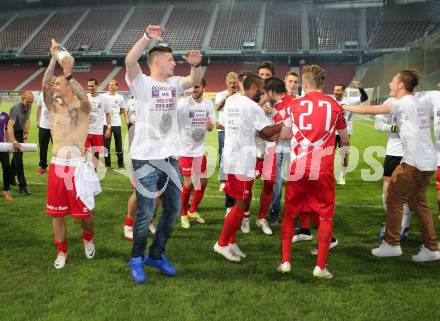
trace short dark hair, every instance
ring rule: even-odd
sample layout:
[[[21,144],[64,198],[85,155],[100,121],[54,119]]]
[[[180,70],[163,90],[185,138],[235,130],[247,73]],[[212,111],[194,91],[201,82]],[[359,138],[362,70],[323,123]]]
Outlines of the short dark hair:
[[[285,83],[284,81],[280,79],[275,77],[272,77],[265,80],[265,90],[267,91],[271,90],[279,94],[286,93],[287,90],[286,89]]]
[[[172,49],[170,47],[158,45],[150,49],[147,56],[147,62],[149,65],[151,64],[153,59],[156,54],[171,53],[172,53]]]
[[[243,88],[244,90],[248,90],[250,89],[252,84],[254,84],[258,86],[263,81],[259,76],[251,74],[246,76],[243,81]]]
[[[258,72],[261,69],[267,69],[271,70],[273,76],[275,72],[274,65],[271,61],[264,61],[260,63],[257,68]]]
[[[96,78],[91,78],[87,81],[90,82],[94,82],[96,86],[97,84],[98,86],[98,82]]]
[[[334,86],[337,87],[342,87],[343,91],[344,90],[346,89],[346,85],[341,83],[338,83]]]
[[[299,74],[293,71],[288,71],[287,73],[286,71],[285,78],[287,78],[289,76],[294,76],[298,78],[299,78]]]
[[[243,81],[246,77],[250,75],[255,75],[251,72],[249,71],[243,71],[239,73],[238,76],[237,80],[240,82],[244,82]]]
[[[420,79],[420,75],[417,71],[413,70],[403,70],[399,72],[399,79],[404,85],[405,90],[408,92],[413,92],[416,87],[418,86]]]

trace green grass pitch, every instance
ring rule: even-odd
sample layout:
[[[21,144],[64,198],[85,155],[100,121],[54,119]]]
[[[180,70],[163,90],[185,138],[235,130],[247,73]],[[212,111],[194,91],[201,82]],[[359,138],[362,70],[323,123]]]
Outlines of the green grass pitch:
[[[38,153],[26,153],[24,157],[26,174],[32,197],[19,196],[17,188],[11,187],[15,202],[9,203],[0,198],[0,320],[154,320],[214,320],[227,321],[250,320],[420,320],[440,320],[438,300],[440,293],[440,264],[435,262],[419,264],[411,262],[411,255],[417,252],[422,242],[414,216],[409,238],[403,245],[404,255],[398,258],[380,259],[372,257],[370,250],[379,244],[378,232],[384,219],[381,198],[382,182],[363,182],[359,170],[370,168],[362,160],[354,172],[348,173],[346,186],[337,186],[335,229],[340,245],[330,252],[328,264],[335,277],[329,281],[321,281],[311,278],[316,259],[308,253],[316,241],[293,245],[292,274],[282,275],[275,271],[280,259],[280,225],[274,226],[274,236],[265,236],[255,225],[261,181],[256,184],[251,210],[252,221],[251,232],[247,236],[238,231],[238,243],[249,256],[243,263],[233,264],[214,254],[212,248],[221,230],[224,214],[222,194],[218,192],[217,175],[212,175],[200,211],[207,220],[205,225],[192,224],[190,230],[183,230],[177,222],[167,248],[167,255],[177,267],[178,275],[174,278],[168,278],[147,267],[148,279],[146,284],[138,286],[132,282],[127,264],[132,244],[123,238],[122,230],[130,188],[129,178],[111,170],[101,182],[104,192],[97,197],[97,205],[94,211],[96,256],[93,260],[85,259],[79,223],[67,218],[69,258],[65,269],[56,271],[52,264],[56,254],[51,231],[51,220],[44,214],[47,176],[37,175]],[[370,145],[385,145],[386,135],[375,131],[371,121],[356,120],[351,143],[362,152]],[[32,115],[31,142],[38,142],[34,106]],[[436,218],[435,186],[433,182],[428,197]],[[208,145],[217,146],[216,132],[208,135]],[[9,111],[10,106],[2,105],[0,109]]]

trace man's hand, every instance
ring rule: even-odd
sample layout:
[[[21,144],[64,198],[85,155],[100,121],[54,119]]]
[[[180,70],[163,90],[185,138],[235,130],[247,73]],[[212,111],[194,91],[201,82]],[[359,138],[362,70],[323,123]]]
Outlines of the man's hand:
[[[353,81],[352,84],[354,88],[359,89],[363,88],[361,82],[357,81]]]
[[[165,28],[162,27],[158,25],[148,25],[148,26],[146,29],[145,34],[150,38],[158,41],[163,42],[162,34],[165,32]]]
[[[25,133],[23,137],[23,143],[27,143],[28,141],[28,133]]]
[[[15,151],[17,152],[21,151],[22,146],[21,145],[21,144],[17,142],[13,142],[12,145]]]
[[[57,43],[55,39],[52,39],[52,43],[51,46],[50,51],[52,58],[57,59],[58,59],[57,52],[57,50],[60,46],[58,42]]]
[[[207,127],[208,131],[211,131],[213,128],[213,124],[210,119],[208,116],[206,124],[206,129]]]
[[[191,50],[187,52],[187,54],[182,56],[182,57],[186,62],[192,66],[196,66],[200,65],[202,60],[202,56],[199,50]]]
[[[111,127],[107,126],[105,133],[105,138],[109,138],[111,135]]]

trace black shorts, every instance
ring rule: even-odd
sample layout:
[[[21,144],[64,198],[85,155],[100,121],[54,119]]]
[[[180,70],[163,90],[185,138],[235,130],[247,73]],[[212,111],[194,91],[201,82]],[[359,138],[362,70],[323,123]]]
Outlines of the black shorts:
[[[398,156],[396,156],[386,155],[384,163],[384,171],[383,176],[387,177],[391,177],[396,167],[401,163],[402,157]]]
[[[342,147],[341,146],[340,140],[340,136],[339,135],[335,135],[335,149],[338,148]],[[349,136],[350,138],[350,135]]]

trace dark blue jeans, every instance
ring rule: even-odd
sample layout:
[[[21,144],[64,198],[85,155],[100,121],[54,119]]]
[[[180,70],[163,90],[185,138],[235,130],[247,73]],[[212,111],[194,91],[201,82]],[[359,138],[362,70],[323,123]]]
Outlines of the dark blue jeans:
[[[276,153],[276,178],[274,188],[274,192],[272,201],[271,206],[271,210],[274,212],[279,213],[281,206],[281,199],[282,193],[281,195],[282,186],[284,178],[284,168],[289,165],[289,160],[290,156],[288,152],[286,153]]]
[[[136,190],[137,202],[136,216],[133,234],[133,238],[132,257],[144,257],[147,240],[148,227],[153,217],[156,204],[156,197],[161,196],[163,210],[158,221],[152,245],[150,246],[149,255],[152,259],[159,259],[164,252],[166,243],[169,238],[176,219],[179,215],[181,204],[181,191],[182,189],[181,180],[176,159],[172,158],[168,158],[163,160],[132,160],[133,172],[133,178]]]

